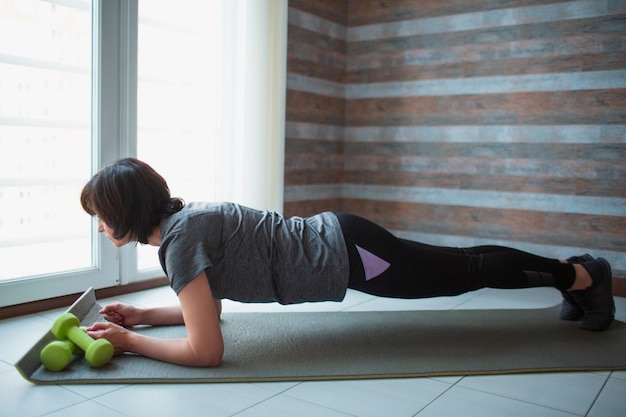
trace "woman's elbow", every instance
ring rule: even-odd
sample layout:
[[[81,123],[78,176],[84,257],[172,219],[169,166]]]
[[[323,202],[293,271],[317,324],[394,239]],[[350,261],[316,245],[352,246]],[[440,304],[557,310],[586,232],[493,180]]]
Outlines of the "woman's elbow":
[[[223,354],[223,348],[217,349],[202,355],[196,356],[196,366],[201,367],[217,367],[221,366],[222,362]]]
[[[207,362],[204,366],[205,367],[213,368],[216,367],[220,367],[222,364],[222,359],[221,357],[219,358],[215,358],[212,360]]]
[[[221,366],[222,362],[222,355],[212,355],[205,358],[203,358],[202,365],[200,366],[205,367],[217,367]]]

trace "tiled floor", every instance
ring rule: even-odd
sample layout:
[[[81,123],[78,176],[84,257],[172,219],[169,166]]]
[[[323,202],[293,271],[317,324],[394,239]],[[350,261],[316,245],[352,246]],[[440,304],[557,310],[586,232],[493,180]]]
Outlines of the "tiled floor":
[[[19,416],[112,417],[131,416],[170,417],[174,415],[193,416],[280,416],[284,415],[311,416],[482,416],[581,416],[610,417],[626,415],[626,372],[521,374],[513,375],[317,382],[156,385],[106,385],[34,386],[20,376],[13,365],[29,347],[45,333],[53,320],[62,310],[0,321],[1,346],[0,351],[0,416]],[[276,305],[244,305],[228,302],[224,306],[225,311],[301,311],[425,309],[526,308],[547,307],[559,303],[558,291],[542,288],[516,291],[483,290],[461,296],[409,301],[382,299],[350,291],[343,303],[323,303],[284,307]],[[170,288],[159,288],[119,297],[122,301],[147,306],[177,302]],[[619,321],[626,321],[626,298],[616,298]],[[99,300],[103,305],[111,300]]]

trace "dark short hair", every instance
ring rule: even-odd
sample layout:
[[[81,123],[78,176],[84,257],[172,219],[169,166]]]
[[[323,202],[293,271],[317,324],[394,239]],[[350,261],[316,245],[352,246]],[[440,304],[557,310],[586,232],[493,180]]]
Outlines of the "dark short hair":
[[[128,236],[130,240],[146,244],[155,226],[158,226],[161,220],[180,210],[184,207],[184,201],[179,198],[172,198],[165,179],[146,163],[134,158],[123,158],[101,169],[83,188],[81,195],[81,203],[84,210],[92,216],[96,215],[109,227],[113,230],[113,238],[122,239]]]

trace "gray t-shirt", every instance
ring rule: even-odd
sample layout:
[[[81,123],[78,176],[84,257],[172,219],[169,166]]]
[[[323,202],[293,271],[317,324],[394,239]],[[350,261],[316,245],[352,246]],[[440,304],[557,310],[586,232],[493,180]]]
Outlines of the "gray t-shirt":
[[[289,218],[277,213],[252,209],[231,203],[189,203],[182,210],[163,220],[160,225],[161,241],[159,256],[162,267],[169,278],[172,287],[177,294],[202,271],[206,271],[214,298],[226,298],[243,302],[277,302],[287,304],[315,301],[339,301],[343,299],[347,289],[349,270],[347,250],[338,220],[332,212],[322,213],[308,218],[294,217]]]

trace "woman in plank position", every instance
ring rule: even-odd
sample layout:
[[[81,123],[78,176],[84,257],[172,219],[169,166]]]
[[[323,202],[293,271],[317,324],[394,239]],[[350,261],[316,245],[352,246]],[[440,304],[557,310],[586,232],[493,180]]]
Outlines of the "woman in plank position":
[[[98,229],[117,247],[133,242],[158,246],[161,265],[179,299],[176,307],[140,308],[120,303],[105,306],[101,312],[108,321],[94,324],[87,330],[93,338],[105,338],[112,342],[117,353],[132,352],[163,361],[190,366],[217,366],[221,364],[224,348],[220,327],[221,299],[249,302],[278,302],[282,304],[342,300],[348,288],[379,296],[399,298],[419,298],[456,295],[486,287],[506,289],[551,286],[559,289],[564,296],[561,317],[566,320],[582,320],[582,328],[594,331],[606,330],[613,320],[615,308],[611,290],[611,268],[606,260],[585,255],[559,261],[500,246],[482,246],[470,248],[438,247],[398,238],[378,225],[352,214],[327,212],[306,218],[284,216],[275,212],[259,211],[231,203],[184,203],[180,198],[172,198],[165,180],[146,163],[132,158],[126,158],[109,165],[96,174],[82,189],[81,202],[86,212],[98,218]],[[179,339],[156,339],[126,329],[138,324],[153,325],[185,324],[188,337]]]

